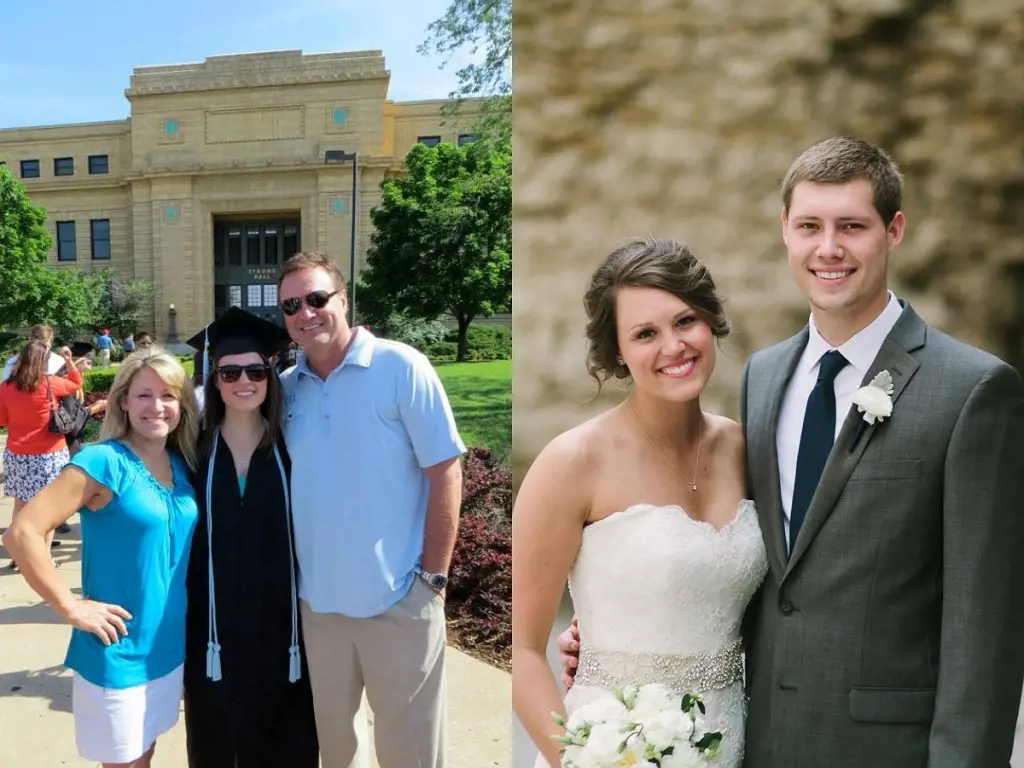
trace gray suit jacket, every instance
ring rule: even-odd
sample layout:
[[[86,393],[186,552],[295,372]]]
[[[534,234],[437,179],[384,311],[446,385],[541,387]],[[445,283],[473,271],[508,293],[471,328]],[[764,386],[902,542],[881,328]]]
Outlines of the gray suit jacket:
[[[865,428],[854,446],[862,415],[852,406],[831,453],[789,560],[785,551],[775,430],[784,392],[809,335],[807,331],[752,356],[745,367],[741,389],[741,412],[747,440],[748,475],[770,561],[770,572],[745,616],[749,705],[745,768],[918,768],[1004,768],[1009,764],[1024,675],[1024,383],[1012,366],[926,326],[906,302],[904,310],[862,383],[887,369],[894,380],[892,417]]]

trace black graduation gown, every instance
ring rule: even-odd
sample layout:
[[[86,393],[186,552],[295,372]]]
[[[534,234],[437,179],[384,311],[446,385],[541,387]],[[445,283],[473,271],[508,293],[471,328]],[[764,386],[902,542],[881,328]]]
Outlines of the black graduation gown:
[[[288,541],[292,534],[287,525],[279,470],[272,450],[256,452],[251,460],[243,499],[240,494],[233,457],[221,438],[213,470],[213,554],[218,632],[221,649],[222,680],[215,682],[206,677],[208,630],[208,551],[206,489],[209,459],[202,460],[194,482],[200,514],[192,545],[187,581],[188,597],[185,675],[185,717],[189,768],[317,768],[319,755],[311,688],[299,623],[302,677],[295,683],[289,683],[289,647],[291,643],[291,596]],[[290,461],[282,439],[279,449],[289,478]]]

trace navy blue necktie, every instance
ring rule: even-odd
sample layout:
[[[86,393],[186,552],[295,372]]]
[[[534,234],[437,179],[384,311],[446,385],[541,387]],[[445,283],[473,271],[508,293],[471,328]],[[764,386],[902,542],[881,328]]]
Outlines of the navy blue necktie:
[[[820,361],[817,381],[808,398],[799,447],[790,516],[789,550],[791,554],[834,442],[836,422],[836,409],[834,383],[836,376],[849,363],[837,350],[831,350],[823,355]]]

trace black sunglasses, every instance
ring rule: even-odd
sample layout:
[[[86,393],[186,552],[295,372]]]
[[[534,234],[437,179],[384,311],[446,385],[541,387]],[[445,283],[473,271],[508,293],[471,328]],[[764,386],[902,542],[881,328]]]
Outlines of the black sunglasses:
[[[270,370],[270,366],[263,364],[251,364],[246,366],[234,365],[229,365],[216,368],[215,373],[220,376],[221,380],[226,383],[234,383],[239,380],[243,371],[251,382],[261,382],[266,380]]]
[[[330,292],[322,290],[318,290],[310,293],[304,297],[296,297],[283,300],[280,303],[281,310],[285,315],[292,316],[296,314],[300,309],[304,301],[311,309],[322,309],[334,295],[340,292],[336,290]]]

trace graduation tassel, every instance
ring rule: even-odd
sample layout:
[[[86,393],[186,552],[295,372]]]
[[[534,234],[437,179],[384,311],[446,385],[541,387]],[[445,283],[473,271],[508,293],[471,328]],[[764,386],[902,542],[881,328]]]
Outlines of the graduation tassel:
[[[298,645],[292,645],[289,649],[289,683],[297,682],[301,676],[301,655]]]
[[[203,385],[205,388],[209,375],[209,326],[208,324],[204,330],[203,370]]]
[[[214,681],[218,681],[222,679],[221,661],[220,654],[221,645],[212,641],[208,642],[206,673],[208,678]]]

